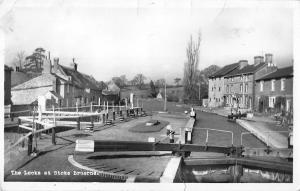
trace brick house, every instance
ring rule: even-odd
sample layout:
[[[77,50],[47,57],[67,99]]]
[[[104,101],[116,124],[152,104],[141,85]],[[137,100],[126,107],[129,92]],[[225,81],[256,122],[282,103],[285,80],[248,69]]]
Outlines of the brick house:
[[[239,66],[239,63],[235,63],[233,64],[227,65],[223,67],[210,76],[209,77],[208,102],[208,106],[211,107],[219,107],[224,105],[224,92],[225,94],[224,85],[224,76],[229,73],[235,69]]]
[[[264,76],[255,80],[256,84],[255,89],[256,93],[255,104],[258,112],[266,112],[271,113],[284,111],[293,112],[293,66],[281,68],[270,74]]]
[[[44,60],[43,71],[41,75],[16,86],[12,88],[12,100],[14,107],[18,110],[32,108],[33,105],[40,105],[43,110],[50,107],[54,105],[57,107],[72,107],[76,106],[87,105],[92,102],[97,104],[100,96],[101,98],[101,90],[92,78],[92,77],[81,73],[77,70],[78,64],[73,61],[70,68],[59,64],[59,60],[57,57],[54,61],[53,67],[50,60]]]
[[[247,60],[243,60],[239,61],[239,67],[224,76],[224,85],[225,91],[224,96],[226,100],[225,102],[227,106],[244,108],[247,109],[254,109],[255,87],[255,79],[268,74],[276,70],[277,69],[276,65],[272,62],[272,54],[265,54],[265,62],[263,56],[254,56],[254,64],[249,65]]]

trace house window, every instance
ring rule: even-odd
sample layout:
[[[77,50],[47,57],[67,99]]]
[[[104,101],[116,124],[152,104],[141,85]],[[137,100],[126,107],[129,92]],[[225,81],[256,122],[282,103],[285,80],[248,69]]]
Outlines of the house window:
[[[226,88],[226,92],[229,93],[229,85],[227,85]]]
[[[221,87],[219,87],[219,93],[221,91]]]
[[[269,106],[270,108],[274,108],[275,101],[275,97],[269,97]]]
[[[264,81],[260,81],[260,91],[263,91],[263,87],[264,83],[263,85]]]
[[[248,84],[245,84],[245,93],[248,93]]]
[[[240,84],[240,92],[243,92],[243,84]]]
[[[281,79],[281,91],[285,91],[285,79],[283,79],[285,78]]]
[[[271,80],[271,91],[275,91],[275,80]]]
[[[230,92],[233,92],[233,85],[231,85],[230,90]]]
[[[213,92],[213,88],[212,86],[212,90]]]

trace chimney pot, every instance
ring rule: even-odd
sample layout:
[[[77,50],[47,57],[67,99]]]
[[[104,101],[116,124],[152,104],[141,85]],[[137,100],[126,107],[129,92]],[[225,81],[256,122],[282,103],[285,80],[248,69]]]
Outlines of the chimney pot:
[[[272,59],[273,55],[271,53],[267,53],[266,55],[265,53],[265,63],[268,63],[269,66],[269,62],[271,66],[272,64]]]
[[[241,69],[248,65],[248,61],[246,60],[240,60],[239,63],[239,69]]]
[[[264,61],[264,57],[262,56],[255,56],[254,59],[254,65],[256,66]]]

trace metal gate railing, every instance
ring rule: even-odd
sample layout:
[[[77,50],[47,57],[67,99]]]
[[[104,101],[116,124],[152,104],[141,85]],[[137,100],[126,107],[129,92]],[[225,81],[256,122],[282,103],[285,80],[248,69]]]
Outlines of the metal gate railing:
[[[231,142],[233,146],[233,132],[231,131],[222,130],[209,128],[194,128],[194,130],[206,130],[206,141],[205,142],[207,145],[208,141],[208,133],[209,129],[211,131],[216,131],[220,132],[229,133],[231,134]]]

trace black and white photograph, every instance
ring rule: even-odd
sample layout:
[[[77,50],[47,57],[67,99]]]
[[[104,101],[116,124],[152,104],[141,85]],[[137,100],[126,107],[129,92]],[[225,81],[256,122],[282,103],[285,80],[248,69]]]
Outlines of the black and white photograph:
[[[0,58],[3,68],[3,94],[1,144],[1,190],[149,190],[153,186],[152,190],[300,190],[295,148],[294,127],[297,122],[297,87],[295,71],[297,59],[296,24],[300,6],[300,1],[239,1],[221,0],[207,1],[185,0],[104,0],[100,1],[68,0],[0,0]]]

